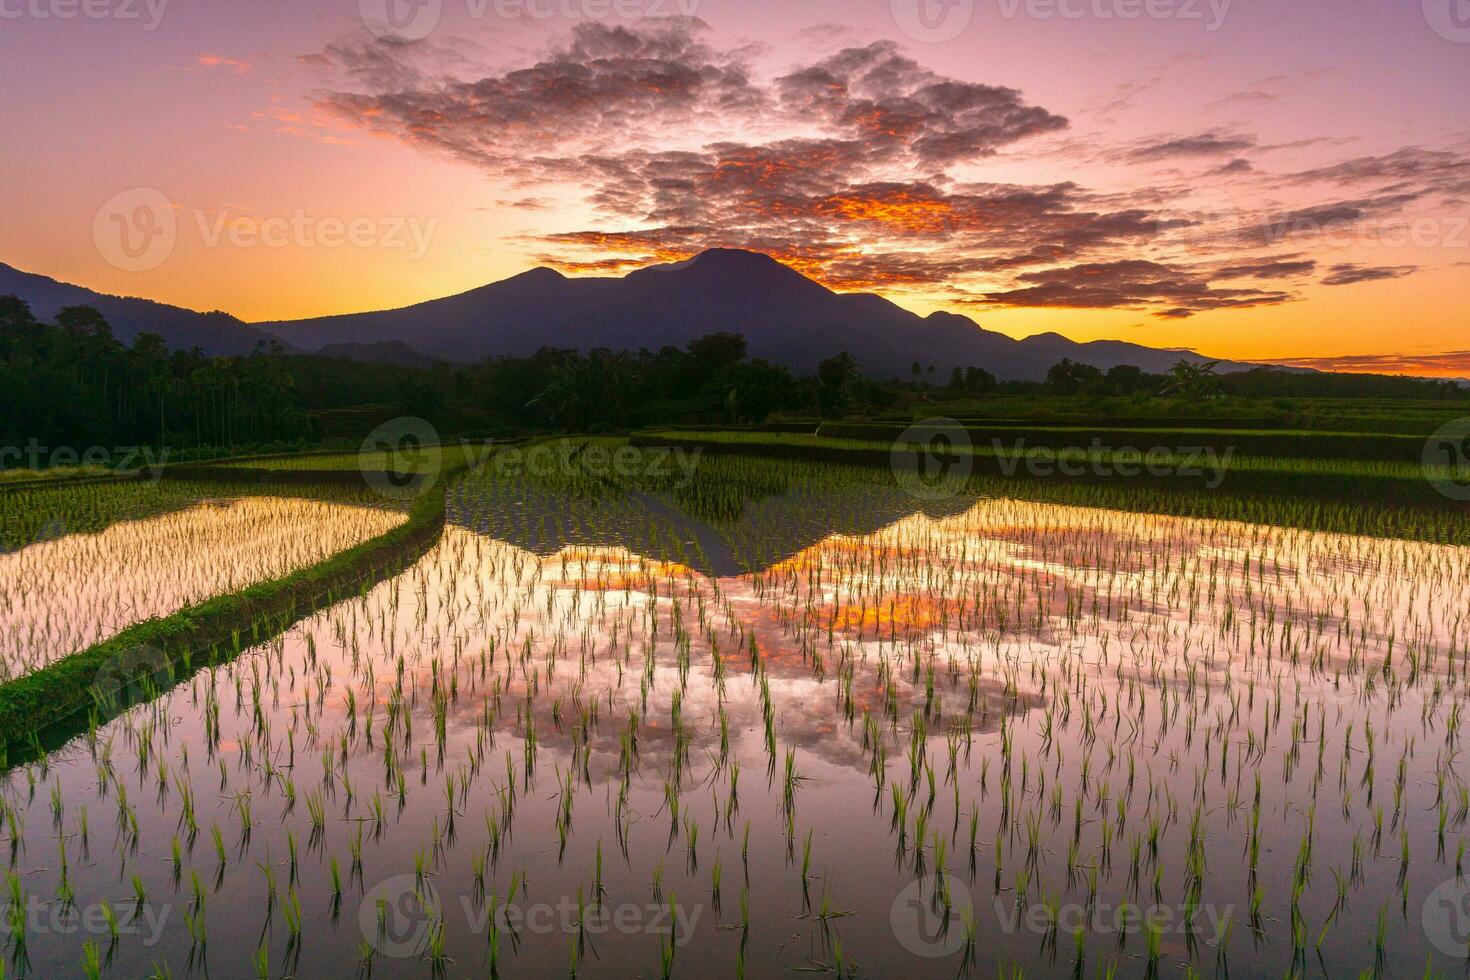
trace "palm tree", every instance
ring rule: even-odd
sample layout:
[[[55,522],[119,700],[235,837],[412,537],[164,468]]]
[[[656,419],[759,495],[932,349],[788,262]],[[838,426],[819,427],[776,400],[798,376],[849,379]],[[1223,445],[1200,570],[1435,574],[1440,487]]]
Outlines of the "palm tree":
[[[1181,359],[1170,370],[1171,381],[1161,390],[1160,395],[1176,394],[1190,398],[1203,399],[1221,394],[1220,380],[1214,371],[1221,361],[1194,363]]]

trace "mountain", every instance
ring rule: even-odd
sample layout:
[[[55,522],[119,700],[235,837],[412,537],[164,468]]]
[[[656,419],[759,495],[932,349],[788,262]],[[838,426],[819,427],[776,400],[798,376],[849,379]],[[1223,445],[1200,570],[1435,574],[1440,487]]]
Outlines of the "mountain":
[[[440,359],[463,364],[491,356],[528,356],[542,347],[627,350],[684,345],[710,332],[729,331],[745,334],[750,354],[806,374],[824,359],[844,350],[852,353],[869,376],[908,378],[916,360],[943,381],[955,367],[981,366],[1003,379],[1038,380],[1063,357],[1105,369],[1126,363],[1160,373],[1181,359],[1206,360],[1192,351],[1156,349],[1118,341],[1075,342],[1053,332],[1018,340],[982,328],[968,317],[941,311],[923,317],[871,293],[836,293],[764,254],[734,249],[713,249],[681,262],[646,267],[621,277],[571,278],[542,267],[464,293],[393,310],[251,324],[221,312],[203,313],[141,299],[112,296],[0,265],[0,295],[15,294],[27,301],[38,318],[50,319],[65,305],[97,306],[124,343],[146,330],[161,334],[171,348],[201,347],[208,354],[247,354],[260,343],[281,340],[289,350],[362,361],[424,367]],[[1221,371],[1249,367],[1224,361]]]
[[[683,262],[647,267],[617,278],[569,278],[549,268],[540,268],[460,294],[394,310],[255,324],[306,350],[332,344],[401,341],[432,357],[463,362],[494,355],[526,356],[542,347],[631,349],[681,346],[712,331],[744,333],[750,354],[806,373],[837,352],[848,350],[871,377],[908,377],[915,360],[945,379],[954,367],[982,366],[1003,379],[1041,379],[1049,367],[1064,357],[1105,368],[1128,363],[1159,373],[1181,359],[1205,360],[1194,352],[1156,349],[1116,341],[1077,343],[1051,332],[1019,341],[982,328],[966,316],[942,312],[920,317],[873,293],[838,294],[762,253],[714,248]]]
[[[160,334],[170,348],[189,349],[197,346],[210,355],[230,355],[249,354],[260,342],[269,343],[277,338],[230,315],[219,311],[204,313],[139,298],[113,296],[62,282],[42,275],[27,273],[0,262],[0,295],[15,295],[27,302],[33,314],[42,321],[51,321],[63,307],[81,305],[92,306],[104,315],[117,339],[130,344],[142,331]]]

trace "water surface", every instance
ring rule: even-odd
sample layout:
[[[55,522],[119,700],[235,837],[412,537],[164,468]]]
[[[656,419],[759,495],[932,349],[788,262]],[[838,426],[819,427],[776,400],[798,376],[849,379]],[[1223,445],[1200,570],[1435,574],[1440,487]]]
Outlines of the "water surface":
[[[870,488],[817,477],[809,491],[765,493],[741,508],[692,507],[670,492],[538,493],[534,520],[505,517],[524,488],[463,487],[443,540],[408,571],[116,719],[4,784],[14,889],[43,909],[16,963],[43,977],[75,972],[89,940],[118,977],[154,969],[238,975],[259,955],[269,975],[338,976],[358,965],[376,975],[661,975],[751,975],[841,968],[867,976],[1102,974],[1358,975],[1464,971],[1430,894],[1457,901],[1456,869],[1469,806],[1457,746],[1467,649],[1465,549],[997,499],[900,510]],[[136,935],[59,931],[105,902],[139,927]],[[773,540],[759,555],[740,542]]]

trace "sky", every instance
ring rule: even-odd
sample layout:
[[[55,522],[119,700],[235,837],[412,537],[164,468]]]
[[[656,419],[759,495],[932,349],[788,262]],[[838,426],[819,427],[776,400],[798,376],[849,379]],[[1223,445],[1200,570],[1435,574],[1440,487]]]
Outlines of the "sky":
[[[1333,369],[1470,376],[1470,0],[437,0],[0,0],[0,262],[99,290],[263,321],[395,307],[463,291],[545,264],[573,275],[615,275],[718,245],[763,250],[837,290],[871,290],[920,313],[948,309],[1016,338],[1051,330],[1081,341],[1106,338]]]

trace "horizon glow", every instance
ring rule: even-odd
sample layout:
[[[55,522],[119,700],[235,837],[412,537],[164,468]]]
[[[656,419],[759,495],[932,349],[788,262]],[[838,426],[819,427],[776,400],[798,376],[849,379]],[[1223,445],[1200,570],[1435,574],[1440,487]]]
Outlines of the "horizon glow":
[[[1115,339],[1230,358],[1330,369],[1470,376],[1470,125],[1462,93],[1470,76],[1470,23],[1455,0],[1266,3],[1262,0],[815,0],[801,5],[720,0],[273,0],[243,5],[210,0],[0,0],[0,73],[9,139],[0,150],[0,261],[74,284],[262,322],[412,305],[548,265],[571,275],[612,275],[720,245],[766,252],[834,289],[873,291],[919,313],[950,309],[1015,338],[1052,331],[1076,340]],[[118,252],[122,234],[146,232],[161,208],[172,229],[164,256]]]

